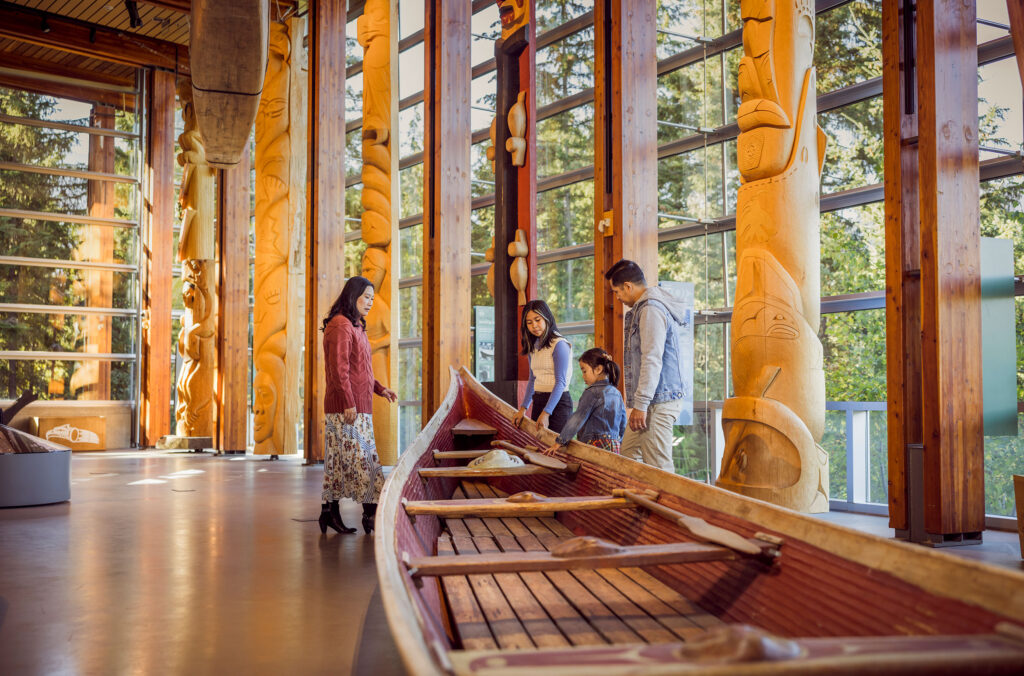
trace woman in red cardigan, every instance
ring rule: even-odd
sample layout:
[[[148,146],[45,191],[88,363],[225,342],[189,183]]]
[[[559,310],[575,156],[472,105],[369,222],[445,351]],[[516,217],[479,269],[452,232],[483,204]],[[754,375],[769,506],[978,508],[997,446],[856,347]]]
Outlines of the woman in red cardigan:
[[[373,521],[384,478],[375,445],[372,417],[372,395],[377,394],[393,402],[397,400],[397,394],[376,381],[372,373],[370,345],[366,333],[365,318],[373,304],[375,287],[364,277],[356,276],[348,280],[323,323],[326,382],[324,405],[326,419],[323,501],[319,524],[322,534],[328,526],[341,533],[352,533],[356,529],[346,527],[341,520],[339,502],[340,498],[349,498],[363,504],[362,527],[367,534],[373,529]]]

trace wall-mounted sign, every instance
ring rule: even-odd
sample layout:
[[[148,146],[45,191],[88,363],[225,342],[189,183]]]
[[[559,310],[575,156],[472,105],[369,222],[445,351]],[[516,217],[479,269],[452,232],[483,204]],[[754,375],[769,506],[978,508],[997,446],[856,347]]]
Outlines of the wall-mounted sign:
[[[106,429],[105,416],[84,416],[80,417],[36,417],[37,428],[36,436],[67,447],[75,451],[94,451],[106,449]]]

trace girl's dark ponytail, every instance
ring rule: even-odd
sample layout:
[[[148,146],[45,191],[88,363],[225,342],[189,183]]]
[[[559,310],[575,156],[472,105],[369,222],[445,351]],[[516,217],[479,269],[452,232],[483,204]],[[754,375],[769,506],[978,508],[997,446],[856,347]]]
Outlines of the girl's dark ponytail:
[[[593,368],[600,366],[608,376],[608,380],[613,386],[617,386],[619,382],[621,374],[621,369],[612,357],[612,355],[601,348],[591,348],[583,353],[580,357],[579,360]]]

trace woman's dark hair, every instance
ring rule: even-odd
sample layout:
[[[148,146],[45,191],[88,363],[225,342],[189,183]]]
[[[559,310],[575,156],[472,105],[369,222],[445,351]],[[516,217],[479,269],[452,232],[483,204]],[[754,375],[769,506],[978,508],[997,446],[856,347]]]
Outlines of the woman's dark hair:
[[[533,350],[546,348],[552,344],[556,337],[560,337],[554,316],[548,305],[543,300],[532,300],[525,304],[522,312],[521,323],[521,346],[523,355],[527,355]],[[544,334],[536,338],[529,332],[526,326],[526,319],[529,312],[534,312],[540,315],[546,322],[546,328]]]
[[[609,353],[602,349],[594,347],[586,351],[580,356],[579,361],[586,364],[592,368],[602,367],[607,375],[611,385],[617,386],[620,378],[621,369]]]
[[[323,322],[322,331],[326,329],[329,322],[337,315],[342,315],[351,321],[354,326],[361,326],[365,329],[365,320],[359,313],[356,307],[356,300],[365,292],[367,287],[372,287],[372,283],[367,279],[361,276],[355,276],[348,279]]]

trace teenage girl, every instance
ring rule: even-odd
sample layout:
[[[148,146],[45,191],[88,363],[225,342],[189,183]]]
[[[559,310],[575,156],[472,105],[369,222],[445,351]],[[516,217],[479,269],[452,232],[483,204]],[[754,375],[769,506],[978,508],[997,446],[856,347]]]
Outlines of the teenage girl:
[[[579,362],[583,379],[587,386],[580,398],[579,405],[559,434],[557,441],[546,450],[553,451],[567,444],[575,434],[581,442],[616,453],[620,453],[620,443],[626,427],[626,414],[622,396],[617,387],[621,370],[609,354],[600,348],[592,348],[581,355]]]
[[[554,316],[547,304],[540,300],[531,300],[524,306],[520,331],[522,354],[530,357],[530,375],[526,392],[521,405],[512,421],[517,427],[525,416],[526,410],[532,402],[531,418],[544,427],[559,433],[572,413],[572,401],[567,388],[571,377],[571,346],[558,331]]]

